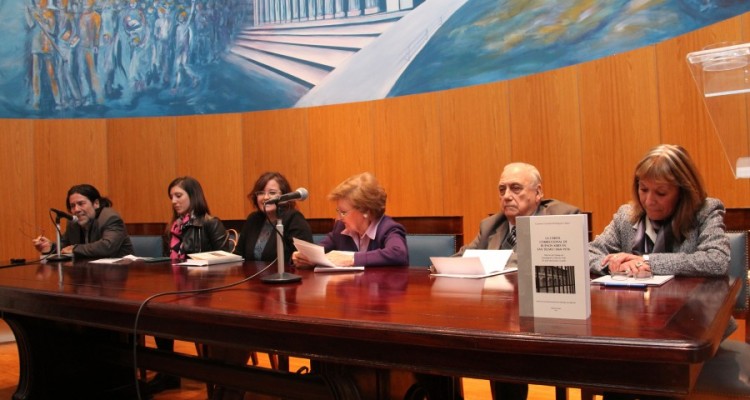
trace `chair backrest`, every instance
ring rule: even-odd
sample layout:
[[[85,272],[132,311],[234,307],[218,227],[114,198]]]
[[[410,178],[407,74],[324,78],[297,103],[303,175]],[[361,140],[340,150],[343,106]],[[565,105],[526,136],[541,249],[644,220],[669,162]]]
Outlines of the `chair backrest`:
[[[457,252],[456,242],[457,240],[456,235],[450,234],[408,234],[406,238],[409,252],[409,260],[410,266],[417,267],[429,267],[432,263],[429,257],[449,257]]]
[[[400,216],[392,218],[397,222],[403,225],[407,233],[407,246],[409,250],[410,266],[427,266],[432,265],[428,257],[435,256],[449,256],[456,253],[463,244],[463,216]],[[307,218],[313,232],[313,241],[318,244],[333,228],[335,220],[331,218]]]
[[[133,245],[134,255],[140,257],[162,257],[164,249],[164,240],[162,235],[131,235],[130,238]]]
[[[165,242],[165,238],[167,223],[126,223],[126,229],[129,235],[134,248],[134,255],[141,257],[162,257],[166,249]]]
[[[748,290],[748,230],[743,230],[739,231],[731,231],[727,232],[730,242],[730,256],[729,277],[738,278],[743,280],[743,284],[735,306],[735,312],[747,312],[748,310],[750,292]]]

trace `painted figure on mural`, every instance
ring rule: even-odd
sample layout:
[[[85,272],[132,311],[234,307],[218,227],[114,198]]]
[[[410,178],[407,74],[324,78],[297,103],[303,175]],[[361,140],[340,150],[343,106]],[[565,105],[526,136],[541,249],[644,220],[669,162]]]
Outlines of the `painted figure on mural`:
[[[55,57],[60,53],[55,41],[57,32],[56,17],[55,12],[49,8],[48,0],[39,0],[37,4],[33,3],[26,7],[26,21],[31,37],[31,52],[32,83],[31,102],[33,109],[39,110],[42,99],[42,86],[49,86],[54,102],[54,108],[59,109],[61,105],[61,97],[56,75]]]
[[[100,82],[99,75],[97,71],[96,58],[99,48],[99,41],[101,25],[101,16],[94,8],[95,0],[84,0],[83,11],[79,20],[79,28],[80,42],[77,47],[77,64],[84,105],[102,104],[104,100]]]
[[[172,62],[172,48],[171,43],[173,31],[173,26],[169,11],[165,5],[157,8],[158,17],[154,23],[154,37],[155,41],[154,50],[154,58],[152,61],[152,68],[160,80],[160,84],[164,85],[168,85]]]
[[[108,98],[112,98],[117,90],[122,88],[116,84],[116,74],[120,73],[124,78],[125,72],[121,62],[121,51],[119,45],[118,38],[120,22],[118,4],[116,0],[103,0],[101,14],[101,24],[99,46],[97,62],[97,70],[103,86],[104,95]]]
[[[140,7],[137,0],[130,0],[128,8],[124,11],[123,18],[123,26],[126,36],[129,51],[128,76],[128,95],[130,101],[133,95],[146,89],[146,73],[148,72],[149,52],[149,29],[144,12]]]
[[[211,11],[204,3],[200,2],[196,4],[195,27],[196,30],[194,52],[195,57],[193,58],[196,64],[205,64],[214,60],[212,37],[212,32],[213,28]]]
[[[56,60],[62,104],[64,108],[76,107],[81,105],[81,95],[77,79],[74,74],[74,61],[73,52],[80,40],[77,23],[71,8],[69,0],[57,0],[56,5],[56,15],[58,36],[56,41],[58,50]]]
[[[189,13],[183,10],[177,14],[177,24],[175,30],[175,55],[173,91],[177,90],[182,82],[183,73],[192,80],[192,87],[198,86],[199,79],[197,75],[192,69],[189,64],[189,57],[192,41],[192,31],[191,24],[195,9],[195,0],[193,0],[191,6]]]

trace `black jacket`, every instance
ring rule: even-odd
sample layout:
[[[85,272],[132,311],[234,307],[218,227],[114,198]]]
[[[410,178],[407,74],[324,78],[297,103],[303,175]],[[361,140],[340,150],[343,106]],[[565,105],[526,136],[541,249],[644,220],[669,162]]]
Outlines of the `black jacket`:
[[[292,242],[292,237],[311,242],[313,241],[312,236],[311,229],[303,214],[294,209],[282,211],[282,223],[284,227],[284,246],[285,262],[289,263],[292,253],[296,250]],[[265,215],[261,212],[257,211],[250,214],[243,226],[235,252],[247,260],[254,260],[254,249],[263,225],[266,221]],[[268,241],[264,247],[260,261],[265,261],[269,262],[276,259],[276,237],[272,236]]]
[[[188,254],[197,253],[215,250],[231,250],[230,246],[227,242],[227,232],[221,220],[210,215],[206,215],[202,217],[191,218],[183,227],[182,240],[179,250],[181,254]]]

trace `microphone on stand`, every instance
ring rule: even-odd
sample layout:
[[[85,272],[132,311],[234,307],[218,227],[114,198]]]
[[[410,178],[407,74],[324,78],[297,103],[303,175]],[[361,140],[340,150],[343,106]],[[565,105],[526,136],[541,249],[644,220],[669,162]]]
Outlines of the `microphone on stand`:
[[[64,218],[73,222],[74,223],[78,221],[78,217],[65,212],[54,208],[50,208],[50,210],[56,214],[59,218]]]
[[[50,208],[50,211],[55,213],[57,217],[55,221],[56,235],[56,254],[53,255],[46,258],[49,261],[64,261],[73,258],[69,255],[65,254],[61,254],[61,241],[60,222],[61,218],[67,219],[74,223],[78,222],[78,217],[65,212],[54,208]]]
[[[282,283],[297,282],[301,280],[301,276],[286,272],[284,266],[285,262],[284,241],[283,235],[284,229],[280,216],[277,220],[276,228],[277,236],[276,240],[277,248],[277,273],[272,274],[261,278],[261,281],[265,283]],[[304,188],[299,188],[296,191],[284,194],[268,200],[263,205],[274,204],[282,204],[291,201],[299,200],[302,201],[308,199],[308,191]]]
[[[298,188],[296,191],[280,195],[265,201],[264,204],[282,204],[286,203],[290,201],[294,201],[296,200],[303,201],[307,199],[309,195],[307,189],[303,188]]]

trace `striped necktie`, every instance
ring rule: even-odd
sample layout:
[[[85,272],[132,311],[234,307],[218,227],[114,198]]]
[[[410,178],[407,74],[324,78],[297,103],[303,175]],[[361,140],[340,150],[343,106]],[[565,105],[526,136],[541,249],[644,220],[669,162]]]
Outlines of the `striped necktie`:
[[[513,247],[515,247],[516,241],[516,228],[514,224],[511,229],[510,234],[508,238],[508,243]]]

